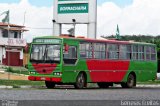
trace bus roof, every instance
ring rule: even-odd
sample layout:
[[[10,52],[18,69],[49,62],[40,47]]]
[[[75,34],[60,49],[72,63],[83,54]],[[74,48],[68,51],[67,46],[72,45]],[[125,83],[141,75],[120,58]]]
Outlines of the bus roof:
[[[155,44],[143,42],[137,42],[130,40],[132,41],[122,41],[114,39],[98,39],[84,38],[69,37],[67,36],[42,36],[40,37],[36,37],[33,39],[40,39],[44,38],[42,39],[46,38],[50,39],[54,38],[59,39],[64,39],[77,40],[91,42],[104,42],[113,43],[128,44],[134,44],[147,45],[151,45],[155,46]]]

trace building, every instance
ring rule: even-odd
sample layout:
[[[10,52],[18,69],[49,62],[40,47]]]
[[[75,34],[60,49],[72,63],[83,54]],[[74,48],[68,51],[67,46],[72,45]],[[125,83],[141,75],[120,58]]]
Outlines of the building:
[[[26,41],[27,40],[23,39],[23,32],[28,30],[24,29],[25,27],[26,26],[22,26],[13,24],[9,24],[0,22],[0,64],[2,64],[12,66],[22,66],[23,64],[23,49],[26,45]]]

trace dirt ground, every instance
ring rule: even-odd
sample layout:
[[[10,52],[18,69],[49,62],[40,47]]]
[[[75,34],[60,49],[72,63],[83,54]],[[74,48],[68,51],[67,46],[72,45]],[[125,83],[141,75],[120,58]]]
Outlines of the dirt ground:
[[[4,79],[15,80],[28,80],[28,76],[22,75],[18,75],[4,72],[2,74],[0,71],[0,79]]]

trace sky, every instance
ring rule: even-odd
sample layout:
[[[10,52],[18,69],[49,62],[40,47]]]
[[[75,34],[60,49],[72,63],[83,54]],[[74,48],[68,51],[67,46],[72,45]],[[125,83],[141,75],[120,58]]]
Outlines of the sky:
[[[160,13],[159,15],[160,8],[159,3],[160,5],[160,0],[97,0],[97,35],[99,39],[102,35],[106,36],[111,35],[115,35],[116,31],[116,27],[118,23],[119,27],[121,36],[122,35],[143,35],[141,34],[148,35],[154,35],[152,36],[160,35]],[[31,30],[25,33],[24,34],[24,38],[29,42],[31,41],[33,37],[47,35],[52,35],[52,28],[53,10],[53,0],[0,0],[0,13],[1,13],[7,10],[10,10],[10,17],[11,23],[16,24],[25,25],[27,29]],[[77,25],[76,32],[77,35],[82,35],[86,36],[86,30],[87,28],[81,25]],[[2,18],[4,17],[0,17],[0,21]],[[24,15],[25,17],[25,23],[24,20]]]
[[[51,7],[53,5],[53,1],[55,0],[28,0],[30,4],[36,6],[41,7],[45,6],[46,7]],[[127,5],[132,3],[134,1],[132,0],[97,0],[98,5],[100,5],[104,3],[105,2],[113,2],[118,5],[122,7],[123,7]],[[8,4],[14,3],[18,3],[22,0],[0,0],[0,3],[10,3]]]

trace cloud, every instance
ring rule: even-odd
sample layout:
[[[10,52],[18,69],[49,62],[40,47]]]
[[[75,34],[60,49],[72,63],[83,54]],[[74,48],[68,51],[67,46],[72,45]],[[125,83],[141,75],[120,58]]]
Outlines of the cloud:
[[[160,34],[160,16],[159,12],[160,8],[159,3],[160,5],[160,0],[133,0],[133,4],[126,6],[122,8],[116,5],[115,3],[111,2],[106,2],[101,5],[98,5],[98,19],[97,26],[98,36],[115,34],[116,32],[116,26],[118,23],[120,30],[121,35],[125,34],[131,35],[134,34],[147,34],[156,35]],[[29,41],[31,41],[33,37],[38,36],[48,35],[52,35],[52,29],[53,7],[39,7],[32,5],[27,1],[29,0],[21,0],[21,2],[16,4],[16,3],[9,4],[3,3],[0,4],[1,12],[5,11],[9,9],[10,11],[11,23],[23,25],[24,21],[24,13],[25,15],[25,25],[30,31],[24,33],[24,38],[25,38]],[[79,35],[86,35],[87,31],[87,27],[83,25],[78,25],[76,28],[76,34]],[[64,30],[68,30],[65,28],[68,26],[63,26]],[[25,13],[26,10],[26,15]],[[62,31],[65,32],[67,31]]]
[[[29,0],[21,0],[20,3],[16,4],[17,3],[10,4],[6,4],[4,3],[0,4],[1,12],[5,11],[9,9],[10,11],[10,23],[21,25],[23,25],[24,24],[29,31],[24,33],[24,38],[29,42],[31,41],[33,37],[37,36],[41,36],[52,35],[52,23],[53,11],[53,7],[37,7],[32,5],[27,1]],[[25,24],[24,21],[24,13],[25,15]]]
[[[116,25],[119,24],[121,34],[130,34],[128,35],[137,34],[147,34],[156,35],[160,34],[160,16],[159,12],[160,8],[159,3],[160,5],[160,0],[134,0],[132,5],[127,6],[124,8],[120,8],[114,4],[112,3],[105,3],[101,6],[98,9],[98,21],[101,20],[105,21],[104,22],[104,24],[99,23],[98,30],[99,35],[108,35],[115,34],[116,29]]]

